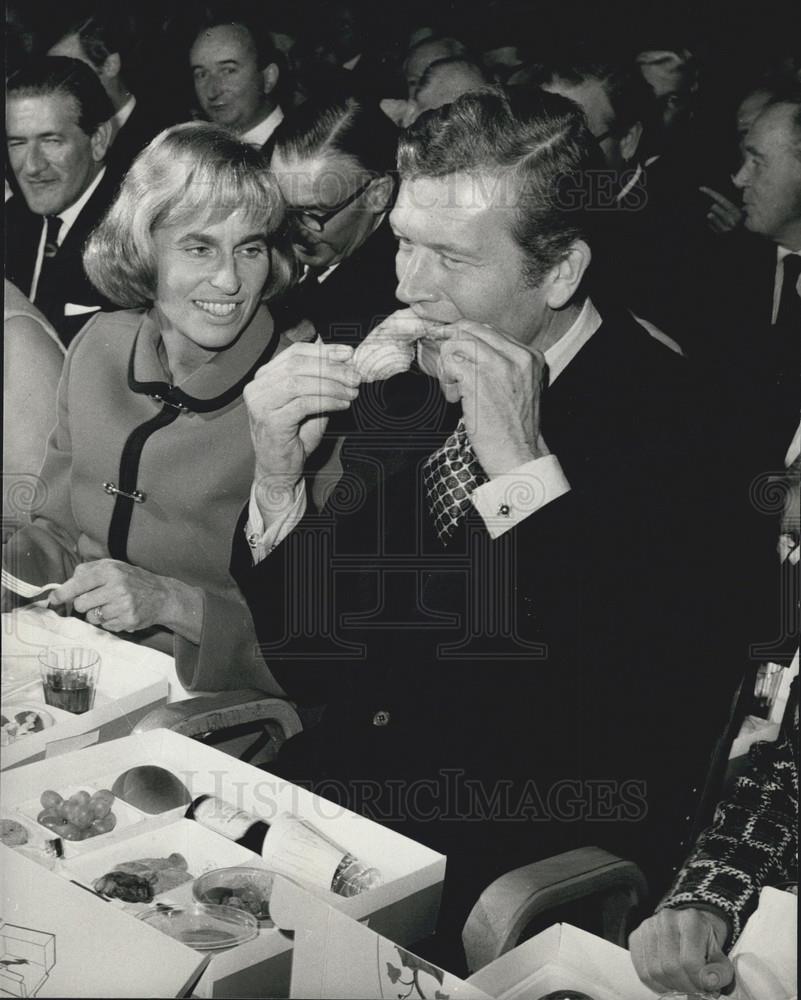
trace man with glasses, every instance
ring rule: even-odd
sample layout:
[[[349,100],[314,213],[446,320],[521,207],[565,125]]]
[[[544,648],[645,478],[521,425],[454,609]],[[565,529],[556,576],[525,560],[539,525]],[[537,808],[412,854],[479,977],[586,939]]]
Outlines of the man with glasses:
[[[276,133],[276,144],[271,164],[288,205],[293,247],[304,272],[299,286],[274,311],[278,328],[284,330],[303,324],[307,335],[317,334],[325,340],[357,343],[383,318],[396,309],[394,270],[395,242],[386,220],[395,196],[394,165],[398,130],[373,104],[353,97],[326,102],[308,102],[289,116]]]

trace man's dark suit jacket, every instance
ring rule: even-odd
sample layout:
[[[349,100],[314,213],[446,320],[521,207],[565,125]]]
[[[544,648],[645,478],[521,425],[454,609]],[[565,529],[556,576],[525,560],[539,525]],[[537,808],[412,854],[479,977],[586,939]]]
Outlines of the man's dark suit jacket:
[[[63,343],[67,346],[90,316],[89,312],[76,315],[65,315],[65,306],[69,303],[76,306],[98,307],[105,310],[113,310],[119,308],[104,297],[90,282],[84,270],[82,257],[85,244],[90,234],[105,213],[116,193],[120,178],[108,170],[70,229],[50,264],[55,270],[51,287],[53,294],[46,303],[38,295],[34,302],[49,319]],[[26,296],[30,294],[38,249],[44,223],[42,216],[31,212],[20,195],[16,195],[6,204],[6,234],[5,239],[6,275]]]
[[[677,341],[688,354],[692,348],[693,323],[704,279],[718,246],[706,223],[706,206],[697,186],[700,182],[680,164],[665,155],[645,169],[632,188],[620,199],[611,198],[613,192],[600,188],[598,211],[593,215],[598,237],[593,244],[594,255],[590,281],[593,297],[600,301],[608,300],[630,308],[639,316],[650,321]]]
[[[721,629],[721,619],[739,614],[714,578],[721,554],[707,516],[708,487],[695,455],[683,360],[662,347],[624,313],[609,317],[544,395],[542,417],[543,436],[566,473],[572,489],[493,542],[476,513],[445,549],[432,532],[420,466],[456,424],[459,408],[445,404],[437,383],[414,373],[362,388],[341,456],[345,474],[320,516],[310,511],[300,525],[256,568],[242,539],[234,554],[234,571],[249,601],[266,660],[289,694],[307,703],[329,703],[322,723],[286,743],[274,769],[287,777],[312,780],[323,796],[335,797],[444,851],[468,902],[483,881],[518,863],[587,843],[602,843],[643,862],[657,892],[683,851],[696,792],[745,659],[736,628]],[[392,778],[410,793],[392,802]]]
[[[277,327],[282,332],[304,318],[309,319],[324,341],[357,344],[385,317],[401,307],[395,295],[397,283],[394,264],[397,245],[386,218],[362,245],[349,257],[342,261],[321,284],[302,281],[281,300],[270,305]]]

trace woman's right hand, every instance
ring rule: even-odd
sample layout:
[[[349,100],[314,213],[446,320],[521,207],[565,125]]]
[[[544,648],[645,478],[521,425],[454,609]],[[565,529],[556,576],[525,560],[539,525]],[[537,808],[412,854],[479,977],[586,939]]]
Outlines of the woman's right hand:
[[[629,937],[629,948],[633,964],[642,982],[657,993],[673,990],[688,991],[717,991],[730,984],[734,976],[734,968],[722,949],[728,934],[728,925],[723,916],[704,909],[685,907],[674,909],[663,909],[642,923]]]
[[[295,343],[258,370],[253,380],[244,391],[256,461],[255,476],[259,505],[269,520],[290,502],[309,456],[320,444],[330,412],[348,409],[358,395],[360,379],[350,363],[354,349],[348,345],[316,343]]]

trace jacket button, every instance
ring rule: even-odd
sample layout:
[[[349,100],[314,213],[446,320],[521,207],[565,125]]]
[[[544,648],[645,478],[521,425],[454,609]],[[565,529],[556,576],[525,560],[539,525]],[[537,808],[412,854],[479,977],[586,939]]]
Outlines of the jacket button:
[[[381,727],[388,725],[390,721],[391,717],[389,712],[385,710],[378,710],[373,717],[373,725]]]

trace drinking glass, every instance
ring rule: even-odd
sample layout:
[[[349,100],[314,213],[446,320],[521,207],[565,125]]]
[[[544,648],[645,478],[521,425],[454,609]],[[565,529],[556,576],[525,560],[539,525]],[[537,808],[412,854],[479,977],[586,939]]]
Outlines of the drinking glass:
[[[100,665],[100,655],[96,650],[86,647],[56,647],[47,648],[39,654],[41,680],[46,704],[74,714],[83,714],[93,707]]]

